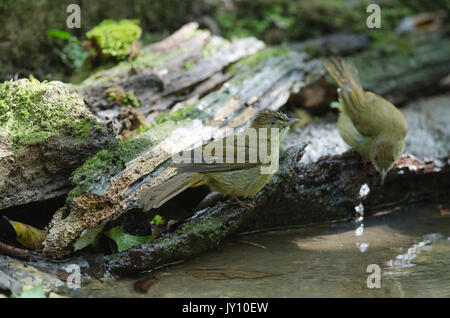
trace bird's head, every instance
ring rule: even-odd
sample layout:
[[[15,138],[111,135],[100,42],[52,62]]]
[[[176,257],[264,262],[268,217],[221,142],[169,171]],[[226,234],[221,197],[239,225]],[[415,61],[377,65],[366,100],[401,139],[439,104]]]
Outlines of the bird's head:
[[[397,160],[400,156],[402,152],[404,147],[404,141],[395,142],[388,140],[381,140],[373,144],[374,148],[371,152],[370,160],[380,174],[381,176],[381,184],[383,184],[387,173],[391,170]]]
[[[300,122],[300,119],[296,118],[288,118],[287,115],[279,111],[274,111],[265,109],[267,110],[260,111],[253,120],[251,126],[253,128],[265,128],[269,129],[273,128],[277,128],[281,130],[287,130],[291,125],[295,123]]]

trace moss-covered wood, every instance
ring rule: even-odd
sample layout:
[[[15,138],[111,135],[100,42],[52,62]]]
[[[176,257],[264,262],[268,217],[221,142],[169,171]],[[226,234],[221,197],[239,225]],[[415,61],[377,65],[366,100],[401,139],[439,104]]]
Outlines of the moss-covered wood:
[[[73,87],[56,81],[50,82],[40,82],[34,79],[23,79],[16,81],[7,81],[0,85],[0,209],[53,198],[63,195],[70,190],[69,175],[88,158],[101,149],[116,147],[116,140],[112,132],[99,122],[87,109],[81,96],[75,91]]]
[[[291,93],[296,92],[308,83],[307,77],[313,73],[322,72],[320,64],[314,61],[305,65],[307,54],[281,49],[277,51],[271,50],[269,55],[258,58],[258,62],[244,61],[231,79],[219,89],[207,95],[190,107],[187,112],[174,113],[167,119],[143,129],[142,134],[132,138],[149,139],[148,149],[136,154],[136,158],[123,165],[105,164],[103,160],[109,161],[112,157],[105,153],[87,162],[88,166],[97,161],[94,166],[103,168],[90,170],[95,176],[96,180],[87,188],[81,184],[64,209],[56,213],[51,223],[43,252],[52,257],[62,257],[72,251],[75,246],[79,248],[90,244],[97,236],[105,224],[118,218],[131,209],[136,208],[136,200],[140,193],[147,188],[162,182],[174,174],[173,168],[167,169],[172,155],[200,141],[223,136],[227,128],[244,128],[259,110],[267,108],[278,109],[286,103]],[[78,170],[86,174],[89,169],[82,167]],[[78,178],[75,173],[73,180]]]
[[[260,43],[249,39],[244,47],[255,45],[252,50],[244,54],[239,43],[222,43],[221,48],[213,54],[200,53],[212,40],[207,32],[197,30],[197,24],[188,24],[167,39],[144,49],[153,54],[157,52],[169,59],[157,60],[158,66],[135,65],[136,69],[132,72],[129,64],[122,64],[92,77],[83,83],[80,88],[99,116],[116,113],[118,105],[105,103],[103,92],[107,87],[121,83],[124,89],[156,85],[156,90],[134,90],[135,95],[144,103],[136,109],[151,122],[140,128],[140,133],[121,145],[118,151],[102,151],[88,161],[72,176],[75,186],[64,208],[57,212],[50,224],[44,250],[45,255],[57,258],[63,257],[94,242],[108,225],[130,211],[142,208],[137,201],[141,192],[170,178],[176,172],[169,167],[171,155],[189,147],[200,141],[223,136],[226,128],[244,128],[258,111],[265,108],[278,109],[283,106],[305,87],[323,77],[325,73],[319,60],[311,60],[305,52],[284,46],[263,49],[258,51]],[[348,193],[344,189],[323,200],[331,206],[323,207],[323,211],[335,211],[328,216],[323,213],[316,218],[308,217],[304,220],[336,219],[348,214],[349,207],[356,202],[352,192]],[[414,64],[398,76],[399,83],[407,79],[414,68]],[[318,207],[308,196],[304,198],[304,205]],[[193,50],[179,53],[180,43],[187,45]],[[211,91],[215,86],[216,77],[225,82],[218,89]],[[331,155],[329,146],[320,149],[322,156]],[[411,52],[413,59],[421,59],[421,50]],[[355,167],[349,164],[350,172],[359,175],[365,170],[354,171]],[[333,132],[332,140],[340,140],[336,130],[328,130]],[[276,220],[267,219],[266,225],[279,224]],[[197,53],[196,63],[185,65]],[[296,48],[302,50],[311,47],[310,43]],[[440,56],[437,63],[443,63],[446,57]],[[209,72],[205,73],[209,62],[213,63]],[[331,165],[335,168],[347,169],[347,166]],[[401,59],[405,52],[399,51],[397,58]],[[122,153],[130,153],[125,161]],[[379,76],[389,78],[390,72]],[[348,202],[342,206],[334,201]],[[217,57],[222,62],[214,66]],[[314,138],[326,140],[322,135]],[[437,78],[433,76],[430,81],[436,82]],[[311,152],[306,152],[305,157],[311,156]],[[293,224],[303,222],[301,218]],[[422,69],[423,64],[415,64]],[[304,142],[303,137],[296,142]],[[374,173],[370,178],[375,181]],[[233,66],[227,67],[233,61]]]
[[[242,39],[231,42],[217,36],[212,36],[208,30],[198,30],[198,23],[189,23],[163,41],[142,48],[135,60],[121,63],[110,69],[93,74],[79,85],[79,89],[98,117],[109,120],[114,119],[121,131],[125,120],[119,116],[128,103],[136,107],[136,111],[146,118],[151,122],[163,111],[175,110],[196,102],[200,98],[220,85],[230,78],[231,74],[226,75],[224,71],[229,65],[256,52],[264,47],[263,43],[253,38]],[[120,98],[116,98],[118,94],[110,95],[118,91],[123,91]],[[126,93],[133,96],[125,102],[124,98]]]
[[[419,202],[438,200],[449,195],[450,184],[449,147],[450,129],[442,125],[441,117],[449,115],[447,104],[450,99],[449,95],[425,100],[407,107],[405,113],[409,127],[415,132],[406,139],[406,151],[389,174],[384,185],[380,185],[380,176],[370,164],[364,163],[361,157],[344,143],[338,133],[333,120],[322,120],[302,126],[289,133],[283,143],[283,147],[288,148],[281,157],[280,168],[269,183],[252,201],[254,208],[246,209],[239,206],[231,199],[222,201],[196,212],[194,216],[185,221],[174,231],[166,233],[152,242],[143,244],[120,253],[105,257],[107,270],[117,274],[123,274],[144,271],[169,263],[186,259],[215,247],[225,238],[243,232],[311,224],[332,221],[346,220],[356,217],[373,215],[380,212],[394,211],[398,208]],[[430,142],[425,150],[422,142],[425,134]]]

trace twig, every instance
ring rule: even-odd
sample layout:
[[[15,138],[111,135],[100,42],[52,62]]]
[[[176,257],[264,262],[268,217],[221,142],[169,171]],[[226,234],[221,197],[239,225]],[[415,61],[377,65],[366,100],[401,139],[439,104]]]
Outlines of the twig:
[[[4,244],[0,242],[0,253],[2,253],[9,256],[21,259],[29,258],[30,255],[28,250],[23,249]]]

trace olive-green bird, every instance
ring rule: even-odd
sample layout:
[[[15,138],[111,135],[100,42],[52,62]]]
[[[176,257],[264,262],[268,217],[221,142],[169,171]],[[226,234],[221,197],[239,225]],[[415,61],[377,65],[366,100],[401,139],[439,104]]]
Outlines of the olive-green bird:
[[[372,163],[376,169],[381,175],[381,183],[383,184],[386,175],[403,152],[405,143],[405,137],[407,133],[407,123],[402,113],[391,103],[382,97],[374,93],[368,91],[364,91],[361,84],[358,76],[356,67],[350,62],[338,57],[333,57],[323,61],[324,66],[339,86],[338,92],[340,108],[340,112],[337,126],[340,134],[344,141],[354,149],[366,159]]]
[[[268,149],[266,153],[270,155],[270,149],[276,149],[276,153],[272,158],[278,162],[279,154],[279,144],[292,124],[301,121],[297,119],[290,119],[284,113],[267,110],[263,110],[257,114],[250,126],[257,135],[257,142],[251,143],[247,138],[245,143],[237,141],[237,136],[250,135],[248,128],[242,132],[206,144],[193,150],[199,151],[203,154],[223,157],[220,162],[181,163],[175,162],[171,166],[177,168],[177,174],[161,184],[143,191],[139,200],[145,211],[158,207],[188,188],[197,186],[206,185],[213,191],[232,197],[241,205],[247,207],[252,206],[241,201],[238,197],[244,198],[252,197],[268,183],[275,171],[270,170],[270,173],[262,173],[261,167],[270,168],[272,163],[262,162],[258,155],[255,160],[250,160],[250,153],[257,153],[262,143],[259,138],[264,141]],[[279,138],[271,138],[271,128],[277,128]],[[207,147],[211,149],[223,149],[223,154],[218,155],[213,151],[206,151]],[[235,145],[231,156],[227,149],[230,145]],[[239,152],[244,153],[245,160],[238,160]],[[266,135],[260,132],[259,128],[266,128]]]

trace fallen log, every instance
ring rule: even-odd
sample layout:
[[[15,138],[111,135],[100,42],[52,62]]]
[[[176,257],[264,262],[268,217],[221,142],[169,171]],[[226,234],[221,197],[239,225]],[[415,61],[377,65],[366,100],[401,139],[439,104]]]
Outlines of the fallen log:
[[[333,120],[322,120],[298,128],[287,136],[283,145],[290,148],[282,156],[280,168],[266,187],[256,195],[252,203],[254,208],[247,209],[237,206],[231,199],[221,202],[197,212],[173,232],[166,233],[152,242],[143,244],[120,253],[104,257],[108,271],[118,274],[122,274],[142,271],[173,262],[182,260],[215,247],[226,237],[236,233],[280,227],[306,225],[327,221],[346,220],[353,217],[370,216],[382,211],[391,211],[398,207],[428,200],[437,200],[450,194],[449,140],[450,132],[448,125],[444,126],[442,118],[448,118],[448,105],[450,95],[419,102],[409,106],[404,111],[411,132],[406,139],[406,150],[412,153],[405,152],[388,175],[384,185],[380,185],[379,175],[370,164],[365,164],[357,153],[349,149],[339,136]],[[433,143],[423,148],[423,138],[425,134]],[[310,144],[298,146],[299,142],[307,142]]]
[[[322,78],[325,72],[318,60],[308,60],[307,54],[282,47],[264,49],[237,63],[225,71],[226,66],[251,53],[240,50],[237,58],[223,58],[234,51],[232,42],[208,58],[200,58],[183,73],[178,70],[192,57],[188,52],[170,57],[169,64],[165,66],[167,59],[156,66],[145,66],[137,70],[126,63],[87,80],[80,88],[99,117],[121,108],[115,104],[109,104],[104,92],[109,86],[121,83],[122,91],[131,88],[124,83],[142,83],[142,88],[156,87],[155,91],[137,90],[143,105],[135,109],[154,123],[142,128],[143,132],[122,144],[117,151],[102,151],[90,159],[74,174],[73,179],[77,185],[69,195],[66,205],[55,214],[49,226],[48,234],[44,244],[44,254],[53,258],[62,258],[93,243],[110,224],[129,212],[142,209],[137,200],[142,191],[159,184],[173,176],[175,172],[170,166],[172,155],[203,140],[216,139],[223,136],[227,128],[243,129],[258,111],[267,108],[276,110],[283,106],[304,88]],[[311,130],[311,138],[297,138],[293,145],[318,139],[325,140],[320,148],[307,147],[304,154],[306,159],[316,153],[321,152],[302,173],[307,173],[303,180],[293,171],[294,160],[288,160],[281,171],[288,171],[290,181],[281,176],[273,178],[274,197],[285,198],[291,192],[279,186],[276,180],[296,188],[298,183],[309,184],[310,190],[298,195],[307,212],[295,218],[288,217],[294,209],[286,209],[286,218],[273,219],[269,217],[260,217],[247,223],[247,218],[236,212],[231,202],[223,203],[223,221],[214,226],[216,215],[200,225],[203,233],[217,233],[217,239],[211,239],[215,245],[228,234],[258,226],[265,227],[283,224],[308,224],[319,220],[338,219],[352,215],[354,209],[361,201],[358,195],[362,185],[354,180],[364,180],[373,194],[376,188],[376,172],[360,165],[359,157],[351,154],[335,153],[332,145],[337,143],[348,150],[338,136],[333,124],[323,122],[324,127],[316,123]],[[154,242],[142,245],[143,250],[154,244],[158,252],[155,260],[147,260],[140,251],[142,262],[133,267],[131,259],[123,262],[119,259],[133,253],[134,249],[106,259],[115,271],[116,261],[118,269],[144,270],[173,259],[180,259],[189,254],[194,255],[212,246],[205,237],[205,244],[190,240],[186,241],[177,234],[172,237],[178,243],[158,241],[167,236],[158,237]],[[194,39],[193,47],[201,48],[208,38],[203,32],[186,33],[186,29],[173,34],[172,40],[163,41],[147,49],[152,51],[171,52],[184,39]],[[403,158],[412,170],[424,166],[427,174],[437,168],[439,173],[446,173],[445,168],[421,161],[423,157],[417,159]],[[198,238],[198,229],[192,219],[180,227]],[[202,74],[209,60],[222,56],[212,67],[213,71]],[[176,245],[192,247],[194,242],[201,247],[187,251],[177,250]],[[263,190],[261,201],[277,200]],[[256,51],[260,44],[249,39],[247,45]],[[321,193],[328,188],[337,191],[313,198],[313,194]],[[175,110],[155,116],[156,111],[169,108]],[[286,157],[298,157],[301,150],[297,147],[294,153]],[[164,74],[174,81],[169,83],[160,78]],[[238,215],[231,221],[224,214]],[[195,25],[189,25],[187,30],[195,31]],[[216,83],[226,79],[218,89]],[[226,230],[221,227],[222,223],[228,225]],[[324,174],[317,167],[324,166]],[[329,176],[325,177],[327,169],[331,170]],[[286,199],[286,204],[297,202]],[[316,134],[325,130],[325,135]],[[192,104],[187,103],[193,100],[198,100]]]
[[[394,103],[401,103],[430,94],[435,93],[439,90],[439,81],[450,73],[450,39],[447,37],[437,37],[430,40],[404,39],[400,39],[400,43],[392,43],[382,47],[378,47],[362,52],[351,57],[351,59],[357,67],[362,81],[366,89],[387,97]]]
[[[115,88],[132,93],[139,102],[139,106],[135,109],[145,117],[152,119],[161,111],[167,110],[173,107],[179,108],[185,105],[193,103],[229,79],[230,75],[225,75],[223,70],[233,63],[255,53],[264,47],[264,43],[254,38],[241,39],[230,42],[217,36],[211,36],[210,32],[205,30],[198,30],[198,23],[189,23],[161,42],[145,47],[135,61],[122,63],[111,69],[94,74],[80,84],[79,90],[99,118],[111,120],[117,118],[121,109],[127,105],[105,93],[108,89]]]
[[[160,183],[174,175],[174,168],[168,168],[171,156],[202,140],[215,139],[223,136],[227,128],[241,129],[246,126],[258,111],[266,108],[277,109],[286,103],[290,95],[308,83],[307,79],[313,73],[320,74],[324,72],[317,60],[305,64],[307,55],[283,49],[263,51],[245,64],[239,72],[218,90],[207,95],[175,120],[167,120],[151,128],[137,137],[129,140],[128,146],[133,147],[134,143],[144,140],[142,147],[137,147],[127,161],[117,157],[119,153],[109,154],[103,153],[87,162],[87,166],[98,176],[91,185],[75,188],[65,208],[54,214],[44,245],[44,253],[52,257],[62,257],[72,251],[80,249],[92,243],[107,223],[118,218],[128,211],[137,208],[136,199],[143,190]],[[121,161],[122,165],[100,171],[94,167],[96,163],[101,167],[110,166],[112,161],[104,163],[105,157],[113,161]],[[123,153],[131,152],[126,145]],[[81,174],[87,172],[81,167]],[[84,180],[91,178],[85,175]],[[73,179],[77,179],[76,172]]]

